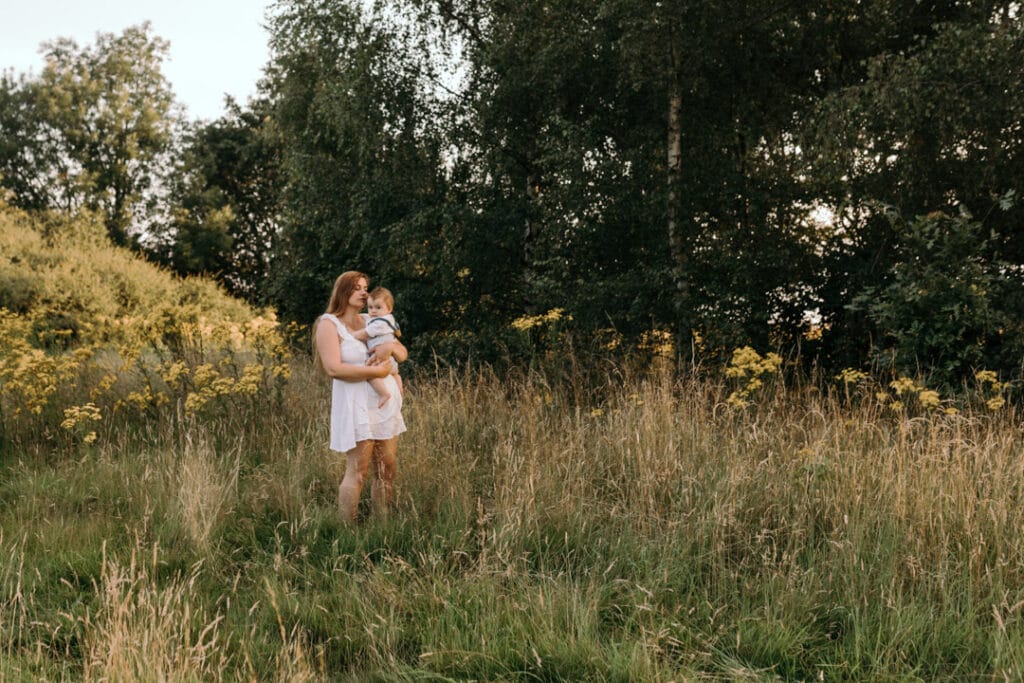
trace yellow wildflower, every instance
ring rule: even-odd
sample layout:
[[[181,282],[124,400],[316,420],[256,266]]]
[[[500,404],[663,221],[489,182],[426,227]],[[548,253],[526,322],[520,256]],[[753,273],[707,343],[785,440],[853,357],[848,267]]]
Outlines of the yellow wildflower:
[[[571,321],[571,316],[566,316],[564,309],[560,308],[550,309],[547,313],[534,316],[522,316],[513,321],[510,325],[514,328],[521,331],[526,331],[534,327],[553,323],[564,318]]]
[[[859,383],[868,377],[867,373],[851,368],[844,368],[840,374],[836,375],[836,379],[846,384],[855,384]]]
[[[731,406],[738,409],[744,408],[750,404],[744,399],[742,393],[734,390],[726,400],[726,403]]]
[[[991,384],[998,384],[996,372],[989,370],[980,370],[975,373],[975,378],[979,383],[984,384],[988,383]]]
[[[911,378],[901,377],[892,381],[889,386],[893,389],[899,397],[905,393],[915,393],[919,388]]]

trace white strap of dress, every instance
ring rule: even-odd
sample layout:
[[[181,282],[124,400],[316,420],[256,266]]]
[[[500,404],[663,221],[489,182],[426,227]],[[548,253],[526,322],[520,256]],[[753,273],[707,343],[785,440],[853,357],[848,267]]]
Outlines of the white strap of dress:
[[[321,316],[321,319],[328,319],[334,323],[338,331],[339,335],[346,337],[351,337],[351,335],[348,331],[346,327],[335,315],[331,314],[325,314]]]

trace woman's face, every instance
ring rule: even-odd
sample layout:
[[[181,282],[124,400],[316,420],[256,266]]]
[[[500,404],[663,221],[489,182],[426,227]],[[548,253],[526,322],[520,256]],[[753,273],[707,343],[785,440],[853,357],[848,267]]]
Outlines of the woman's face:
[[[351,295],[348,302],[349,306],[361,309],[365,306],[367,300],[368,290],[368,284],[365,278],[359,278]]]

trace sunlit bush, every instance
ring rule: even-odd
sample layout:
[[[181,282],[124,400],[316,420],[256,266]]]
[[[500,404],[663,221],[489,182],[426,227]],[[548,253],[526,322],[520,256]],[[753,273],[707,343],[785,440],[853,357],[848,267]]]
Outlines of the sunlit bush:
[[[102,229],[85,221],[47,223],[44,228],[27,216],[7,209],[0,213],[0,260],[4,265],[0,287],[0,432],[5,440],[94,441],[117,415],[151,414],[168,406],[187,416],[254,406],[257,394],[277,392],[288,375],[289,352],[273,311],[256,311],[223,293],[212,282],[197,278],[181,280],[100,239],[88,239],[89,231]],[[32,292],[33,305],[26,308],[24,292]]]

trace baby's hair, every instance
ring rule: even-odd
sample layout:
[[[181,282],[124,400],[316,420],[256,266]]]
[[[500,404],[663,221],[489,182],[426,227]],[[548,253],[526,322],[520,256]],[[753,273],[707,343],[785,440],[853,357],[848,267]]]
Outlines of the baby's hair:
[[[394,299],[392,293],[387,289],[383,287],[376,287],[368,294],[368,298],[381,302],[387,305],[388,309],[394,309]]]

